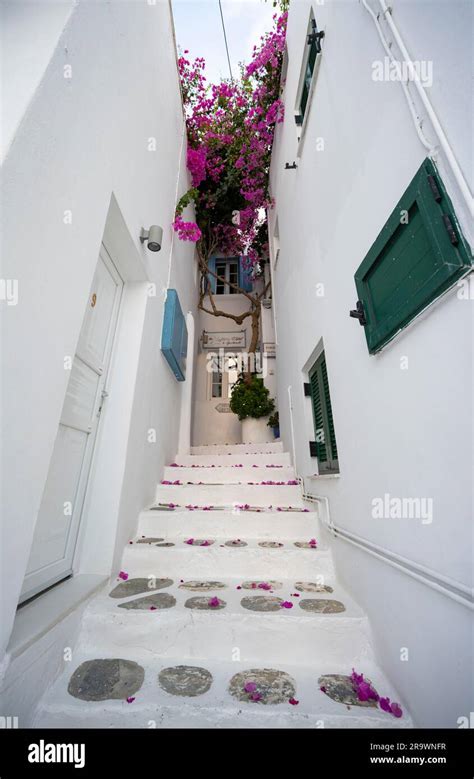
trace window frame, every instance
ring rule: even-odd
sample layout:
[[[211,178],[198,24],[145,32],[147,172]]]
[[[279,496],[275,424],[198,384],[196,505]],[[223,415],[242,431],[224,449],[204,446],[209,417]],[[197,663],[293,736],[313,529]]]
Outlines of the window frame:
[[[305,39],[305,46],[296,96],[294,111],[294,118],[295,124],[298,117],[302,117],[302,124],[296,124],[296,131],[298,143],[298,154],[301,154],[302,149],[312,103],[312,100],[318,78],[322,55],[322,52],[316,52],[305,108],[303,112],[301,110],[301,105],[303,93],[306,82],[306,73],[313,44],[307,44],[308,37],[312,32],[312,21],[316,21],[313,9],[311,8]]]

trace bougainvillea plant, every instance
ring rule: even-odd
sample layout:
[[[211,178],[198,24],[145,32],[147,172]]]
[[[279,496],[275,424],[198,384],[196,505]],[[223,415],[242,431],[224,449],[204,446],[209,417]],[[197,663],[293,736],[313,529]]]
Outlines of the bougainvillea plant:
[[[287,3],[283,2],[273,18],[273,29],[261,37],[259,44],[254,47],[252,59],[247,66],[241,65],[239,78],[208,85],[205,75],[205,61],[202,57],[190,62],[185,51],[178,61],[186,120],[187,138],[187,163],[193,185],[178,202],[173,227],[180,239],[195,242],[201,281],[198,307],[211,315],[230,318],[240,325],[250,316],[252,328],[249,353],[255,353],[258,345],[261,302],[268,291],[270,282],[254,286],[251,291],[218,275],[210,265],[211,256],[239,256],[248,278],[254,280],[263,276],[263,266],[268,254],[267,210],[273,206],[269,191],[269,172],[272,147],[276,125],[283,121],[283,105],[281,99],[281,74],[287,23]],[[211,278],[226,284],[245,299],[245,310],[238,314],[224,310],[216,305]],[[186,220],[182,214],[193,203],[195,221]]]

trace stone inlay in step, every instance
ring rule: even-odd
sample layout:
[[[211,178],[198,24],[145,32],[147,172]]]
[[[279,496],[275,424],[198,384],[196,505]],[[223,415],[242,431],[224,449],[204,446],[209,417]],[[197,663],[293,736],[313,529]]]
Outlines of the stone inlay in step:
[[[186,697],[195,697],[203,694],[209,690],[212,684],[213,678],[211,673],[206,669],[201,667],[181,665],[163,669],[159,674],[158,681],[161,688],[171,695]]]
[[[263,541],[258,543],[259,546],[265,548],[279,548],[284,546],[285,545],[281,542],[273,541]]]
[[[272,612],[282,611],[281,604],[283,602],[281,598],[270,596],[248,596],[241,599],[241,605],[244,609],[261,612],[273,611]]]
[[[318,682],[320,689],[336,702],[351,706],[357,706],[377,708],[378,702],[372,699],[365,701],[360,701],[356,690],[355,690],[350,676],[337,674],[330,674],[319,677]],[[369,679],[364,680],[371,684]]]
[[[109,593],[109,597],[114,598],[122,598],[169,587],[173,584],[173,580],[168,578],[159,578],[151,577],[149,578],[135,578],[129,579],[120,583]]]
[[[320,584],[312,582],[305,582],[299,581],[295,583],[295,589],[302,592],[318,592],[331,593],[333,592],[333,588],[327,585]]]
[[[344,604],[338,600],[326,599],[304,599],[299,601],[299,605],[302,610],[315,613],[338,613],[346,611]]]
[[[191,581],[185,582],[179,585],[179,589],[186,589],[194,591],[210,591],[218,589],[223,589],[227,587],[225,583],[217,581],[201,581],[193,580]]]
[[[279,589],[283,587],[283,583],[278,581],[272,580],[255,580],[253,581],[247,581],[243,582],[241,586],[243,589],[247,589],[254,590],[259,588],[259,585],[270,585],[270,589],[274,590]],[[259,589],[266,589],[268,587],[263,587]]]
[[[185,603],[185,607],[191,609],[202,610],[217,611],[225,608],[227,604],[226,602],[218,598],[212,598],[203,596],[201,597],[197,596],[188,599]]]
[[[230,540],[225,543],[225,546],[232,547],[243,547],[247,546],[247,543],[239,539],[235,539],[237,540]]]
[[[102,701],[114,699],[125,700],[136,693],[142,686],[144,679],[144,670],[142,666],[132,661],[121,659],[96,659],[83,662],[72,675],[68,687],[68,693],[75,698],[86,701]]]
[[[137,540],[135,543],[140,544],[149,544],[163,542],[165,538],[145,537]]]
[[[152,609],[154,610],[171,608],[176,605],[176,601],[175,597],[168,593],[157,593],[159,594],[154,594],[123,603],[119,604],[119,608],[130,610],[148,610]]]
[[[274,669],[263,668],[261,669],[251,669],[247,671],[240,672],[233,676],[230,682],[228,690],[231,695],[242,702],[257,702],[265,705],[272,704],[288,703],[289,699],[295,697],[296,691],[296,686],[295,682],[290,675],[285,672]],[[248,692],[245,691],[245,684],[252,683],[256,685],[256,690],[258,701],[252,701]]]
[[[304,549],[317,549],[317,545],[315,543],[296,541],[298,542],[294,542],[294,545],[299,548]]]
[[[160,547],[172,547],[176,545],[172,542],[164,542],[162,543],[156,543],[155,546]]]

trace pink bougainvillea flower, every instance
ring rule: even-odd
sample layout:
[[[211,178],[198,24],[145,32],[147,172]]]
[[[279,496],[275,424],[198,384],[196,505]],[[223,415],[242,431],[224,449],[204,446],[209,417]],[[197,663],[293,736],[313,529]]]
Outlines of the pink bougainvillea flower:
[[[125,571],[120,571],[118,575],[118,578],[123,580],[126,581],[129,577],[128,573],[124,572]]]
[[[271,585],[267,582],[261,582],[258,584],[258,588],[265,590],[269,590],[271,589]]]
[[[214,596],[208,601],[208,605],[211,607],[217,607],[220,605],[220,601],[218,597]]]
[[[238,590],[241,590],[242,588],[243,587],[239,585],[235,588]]]
[[[391,713],[391,708],[390,699],[387,697],[381,697],[379,700],[379,704],[381,709],[386,712]]]
[[[396,702],[392,702],[391,707],[391,713],[397,718],[398,718],[402,717],[403,713],[401,706]]]
[[[291,485],[298,485],[298,481],[296,480],[290,480],[286,482],[288,483],[286,484]]]
[[[298,593],[292,593],[291,596],[294,597],[300,597],[300,594]]]
[[[194,542],[194,538],[191,538],[187,540],[183,543],[189,544],[187,545],[192,545]]]
[[[150,610],[153,610],[151,611],[157,610],[157,607],[153,606],[152,607],[151,605]]]
[[[244,686],[244,691],[248,693],[256,692],[257,688],[257,687],[256,683],[252,682],[247,682]]]
[[[280,607],[283,608],[289,609],[293,608],[293,603],[292,603],[289,601],[284,601],[280,603]]]
[[[126,702],[130,704],[134,702],[136,698],[129,696],[131,697],[127,697]]]
[[[327,691],[325,686],[320,686],[320,690],[324,693],[328,692]]]
[[[199,545],[202,546],[210,546],[211,544],[211,542],[207,540],[205,540]]]
[[[310,539],[309,544],[311,546],[315,548],[317,547],[317,540],[315,539]]]
[[[299,701],[292,697],[293,698],[290,698],[288,702],[292,705],[298,705],[299,703]]]
[[[262,695],[258,692],[255,692],[250,695],[250,700],[256,702],[260,701],[262,699]]]

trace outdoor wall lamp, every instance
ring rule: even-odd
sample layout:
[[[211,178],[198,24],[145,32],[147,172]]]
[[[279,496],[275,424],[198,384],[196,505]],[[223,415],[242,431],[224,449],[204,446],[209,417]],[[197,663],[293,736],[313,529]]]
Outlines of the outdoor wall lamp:
[[[158,225],[151,225],[147,231],[142,227],[140,235],[140,242],[143,244],[146,240],[147,244],[147,248],[151,251],[156,252],[160,251],[162,243],[163,233],[163,228]]]

